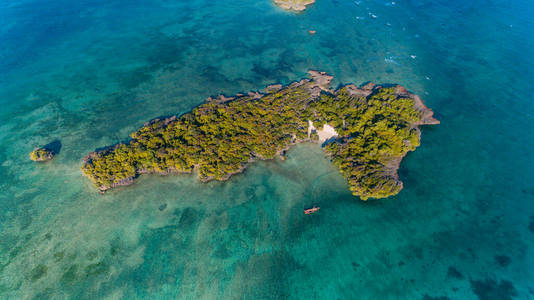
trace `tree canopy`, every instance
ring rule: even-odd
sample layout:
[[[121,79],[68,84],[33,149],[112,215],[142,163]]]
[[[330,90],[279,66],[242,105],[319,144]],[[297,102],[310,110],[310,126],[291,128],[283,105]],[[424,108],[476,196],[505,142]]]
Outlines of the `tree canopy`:
[[[409,93],[399,93],[398,86],[390,87],[375,86],[366,91],[346,86],[334,91],[324,90],[313,80],[303,80],[264,95],[253,94],[229,99],[208,101],[182,116],[153,120],[131,134],[131,140],[88,155],[84,160],[82,170],[101,191],[120,185],[130,184],[139,174],[148,173],[166,174],[171,172],[190,173],[196,168],[201,181],[226,180],[232,175],[241,172],[249,162],[258,159],[270,159],[282,154],[293,144],[313,140],[313,136],[308,136],[308,120],[320,127],[327,122],[339,134],[336,140],[323,147],[348,182],[352,193],[362,199],[386,197],[398,193],[402,187],[396,172],[401,159],[409,151],[415,150],[420,141],[420,133],[416,124],[422,124],[423,113]]]

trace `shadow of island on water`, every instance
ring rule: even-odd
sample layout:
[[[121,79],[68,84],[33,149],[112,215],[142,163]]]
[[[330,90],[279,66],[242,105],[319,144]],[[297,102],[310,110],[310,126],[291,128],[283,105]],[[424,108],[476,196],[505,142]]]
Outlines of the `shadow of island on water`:
[[[49,143],[42,147],[49,150],[50,150],[56,155],[58,155],[60,153],[62,146],[62,144],[60,140],[57,139]]]

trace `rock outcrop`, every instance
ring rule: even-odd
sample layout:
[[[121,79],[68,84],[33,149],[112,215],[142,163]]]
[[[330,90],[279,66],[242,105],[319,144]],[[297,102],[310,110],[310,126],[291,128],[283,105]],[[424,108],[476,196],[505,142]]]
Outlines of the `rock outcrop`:
[[[302,11],[306,9],[306,6],[315,2],[315,0],[274,0],[275,4],[276,4],[282,8],[287,10]]]
[[[45,148],[35,148],[29,155],[31,160],[38,162],[42,162],[51,160],[55,155],[55,154],[52,150]]]

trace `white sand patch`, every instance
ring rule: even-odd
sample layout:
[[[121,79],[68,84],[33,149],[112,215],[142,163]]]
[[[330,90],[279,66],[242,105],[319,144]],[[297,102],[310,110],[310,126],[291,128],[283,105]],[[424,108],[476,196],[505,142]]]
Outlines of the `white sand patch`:
[[[333,137],[337,137],[339,135],[338,134],[333,127],[325,123],[323,127],[324,128],[320,129],[315,128],[312,121],[308,120],[309,125],[308,130],[308,137],[310,137],[312,132],[315,130],[319,136],[319,140],[320,142],[324,142],[329,139]]]

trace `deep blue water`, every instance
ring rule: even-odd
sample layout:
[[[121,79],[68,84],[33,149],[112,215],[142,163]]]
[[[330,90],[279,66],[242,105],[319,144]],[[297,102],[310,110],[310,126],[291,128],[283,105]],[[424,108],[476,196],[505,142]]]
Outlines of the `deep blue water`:
[[[0,1],[0,298],[27,299],[445,299],[534,299],[534,93],[534,2],[525,0],[426,1],[422,0],[372,1],[319,0],[302,13],[289,13],[275,7],[270,0],[107,1]],[[257,163],[228,182],[202,184],[192,176],[142,176],[135,185],[99,195],[80,171],[81,160],[89,151],[121,141],[145,122],[158,116],[185,113],[209,96],[259,90],[271,83],[287,83],[305,77],[308,69],[319,69],[335,76],[335,83],[399,83],[421,96],[442,124],[423,128],[422,146],[404,159],[399,174],[406,188],[396,197],[364,202],[350,195],[346,184],[317,145],[300,145],[290,152],[288,160]],[[61,144],[60,154],[48,164],[35,164],[27,158],[32,149],[56,141]],[[320,213],[306,218],[301,210],[314,204],[321,206]]]

